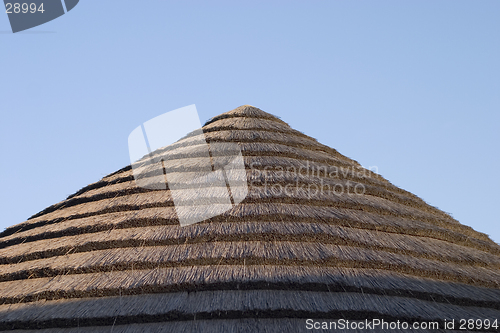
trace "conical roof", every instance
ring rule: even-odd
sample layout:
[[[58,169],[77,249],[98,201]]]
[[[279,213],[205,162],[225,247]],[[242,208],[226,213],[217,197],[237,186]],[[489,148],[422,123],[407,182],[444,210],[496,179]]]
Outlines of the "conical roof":
[[[445,319],[500,319],[500,247],[485,235],[459,223],[447,214],[427,204],[416,196],[393,185],[381,176],[363,168],[355,161],[293,129],[280,119],[257,108],[246,105],[211,119],[202,128],[210,147],[220,143],[236,143],[241,150],[248,192],[241,202],[233,204],[229,210],[198,223],[180,226],[170,190],[153,190],[137,186],[132,168],[128,166],[82,189],[65,200],[48,208],[22,223],[6,229],[0,236],[0,330],[19,329],[53,332],[146,332],[307,332],[306,320],[321,321],[378,319],[393,322],[438,321],[442,324]],[[196,170],[196,142],[193,133],[154,154],[170,154],[170,160],[178,169]],[[192,211],[207,211],[217,206],[199,201]],[[213,197],[214,189],[208,188],[197,192],[198,198]]]

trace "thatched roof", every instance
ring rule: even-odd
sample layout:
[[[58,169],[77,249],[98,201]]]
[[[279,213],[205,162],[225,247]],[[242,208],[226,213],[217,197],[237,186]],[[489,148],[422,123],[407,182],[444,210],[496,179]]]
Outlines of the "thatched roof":
[[[324,320],[377,318],[392,321],[444,320],[465,318],[500,319],[500,247],[485,235],[466,226],[412,194],[393,185],[379,175],[364,169],[355,161],[295,130],[279,119],[254,107],[243,106],[208,120],[203,129],[207,142],[213,147],[221,143],[237,144],[241,150],[247,179],[238,185],[249,189],[229,210],[202,222],[181,227],[178,214],[195,214],[218,209],[220,189],[212,186],[200,191],[186,190],[183,199],[191,208],[181,213],[175,211],[171,190],[152,190],[138,187],[131,166],[125,167],[37,214],[27,221],[9,228],[0,234],[0,330],[21,329],[48,332],[110,332],[154,332],[306,332],[306,319]],[[168,156],[166,167],[180,174],[177,185],[182,187],[182,173],[204,176],[198,159],[199,137],[193,132],[177,142],[153,153]],[[145,157],[135,166],[144,168],[145,181],[153,183],[161,181]]]

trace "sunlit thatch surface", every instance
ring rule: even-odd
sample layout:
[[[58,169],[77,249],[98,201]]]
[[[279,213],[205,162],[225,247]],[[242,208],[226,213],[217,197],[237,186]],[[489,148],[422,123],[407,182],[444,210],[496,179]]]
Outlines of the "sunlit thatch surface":
[[[232,183],[235,198],[245,193],[243,201],[224,213],[199,223],[180,227],[177,212],[191,216],[221,209],[227,188],[212,185],[199,190],[182,179],[196,179],[203,183],[206,173],[200,141],[194,134],[154,153],[165,157],[166,167],[172,175],[186,209],[175,212],[171,190],[150,190],[137,187],[130,165],[84,188],[62,202],[47,208],[27,221],[9,228],[0,235],[0,330],[21,329],[48,332],[110,332],[152,332],[306,332],[306,319],[378,319],[409,321],[472,318],[500,318],[500,247],[483,234],[461,224],[445,213],[429,205],[414,195],[394,186],[379,175],[361,168],[357,162],[291,128],[281,120],[254,107],[243,106],[212,119],[203,127],[206,139],[212,145],[228,142],[237,144],[241,150],[247,181]],[[136,165],[144,171],[142,181],[152,185],[165,179],[145,158]]]

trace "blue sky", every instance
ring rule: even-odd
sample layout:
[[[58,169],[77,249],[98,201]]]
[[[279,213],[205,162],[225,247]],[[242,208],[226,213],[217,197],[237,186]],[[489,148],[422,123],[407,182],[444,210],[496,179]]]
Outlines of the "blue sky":
[[[0,42],[2,69],[0,78],[1,114],[0,148],[2,153],[0,201],[1,209],[0,229],[22,222],[33,214],[129,163],[127,141],[129,133],[140,124],[165,112],[195,103],[202,121],[247,103],[279,116],[293,127],[336,149],[367,167],[377,166],[379,173],[396,185],[414,193],[430,204],[450,213],[461,222],[489,235],[500,244],[499,218],[496,210],[499,202],[500,138],[500,1],[212,1],[112,1],[82,0],[71,12],[53,21],[23,33],[11,34],[7,14],[0,15]]]

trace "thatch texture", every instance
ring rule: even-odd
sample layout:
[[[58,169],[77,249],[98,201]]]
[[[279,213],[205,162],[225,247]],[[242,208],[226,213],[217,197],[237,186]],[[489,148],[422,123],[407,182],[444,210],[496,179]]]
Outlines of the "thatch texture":
[[[396,187],[379,175],[364,169],[355,161],[291,128],[281,120],[252,106],[243,106],[208,120],[202,131],[213,152],[208,156],[196,131],[140,160],[106,177],[0,234],[0,330],[16,329],[29,332],[171,332],[304,332],[307,318],[320,320],[384,318],[389,321],[449,320],[467,318],[500,319],[500,247],[485,235],[459,223],[447,214],[427,204],[415,195]],[[232,202],[227,203],[226,185],[211,182],[206,170],[221,168],[232,160],[223,151],[239,148],[244,162],[236,168],[240,173],[229,174]],[[215,216],[198,223],[181,227],[178,218],[194,219],[208,212]],[[137,186],[132,172],[142,170],[140,182],[150,189]],[[164,184],[165,176],[169,181],[167,190],[152,190],[156,184]],[[163,170],[148,159],[164,158]]]

